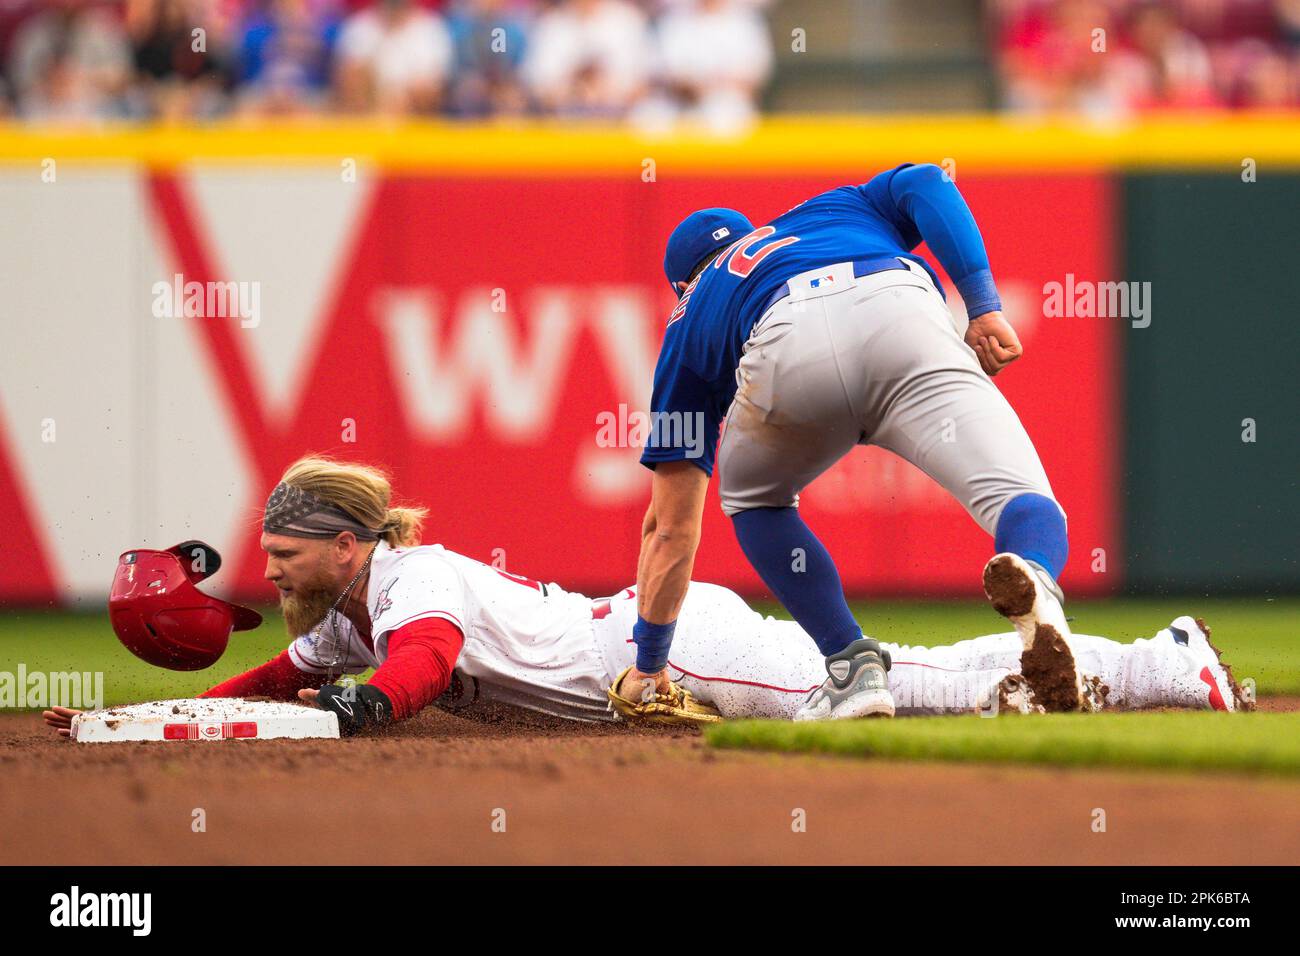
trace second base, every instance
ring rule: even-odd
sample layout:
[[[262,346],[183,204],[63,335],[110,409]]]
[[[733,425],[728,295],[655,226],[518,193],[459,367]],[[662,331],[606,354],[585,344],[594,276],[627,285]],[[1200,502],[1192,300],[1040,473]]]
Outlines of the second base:
[[[337,715],[313,707],[286,702],[248,701],[236,698],[166,700],[111,708],[83,713],[72,718],[71,739],[84,743],[147,741],[205,741],[253,739],[339,738]]]

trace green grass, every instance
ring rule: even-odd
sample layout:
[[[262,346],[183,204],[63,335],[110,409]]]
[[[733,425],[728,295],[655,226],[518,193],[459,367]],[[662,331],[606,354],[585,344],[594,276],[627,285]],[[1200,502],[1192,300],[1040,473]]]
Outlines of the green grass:
[[[42,611],[0,611],[0,671],[15,672],[21,662],[29,672],[103,671],[105,704],[191,695],[275,656],[289,643],[277,609],[266,608],[266,622],[256,631],[233,634],[226,654],[215,666],[200,672],[170,672],[147,665],[130,655],[115,639],[105,615]],[[1214,637],[1239,677],[1254,677],[1259,695],[1300,694],[1300,599],[1232,598],[1171,598],[1071,602],[1070,607],[1076,630],[1126,640],[1149,636],[1183,612],[1204,617],[1214,630]],[[885,640],[914,644],[941,644],[1007,629],[1007,623],[981,602],[870,601],[856,604],[855,611],[868,633]]]
[[[708,742],[715,747],[900,759],[1048,765],[1053,766],[1111,766],[1182,770],[1215,770],[1300,775],[1300,713],[1223,714],[1204,712],[1155,712],[1087,715],[1064,714],[1030,717],[1007,716],[991,719],[969,716],[937,717],[924,719],[793,723],[784,721],[733,721],[708,728]]]
[[[712,746],[904,759],[994,762],[1065,766],[1112,766],[1196,770],[1212,769],[1300,775],[1300,713],[1219,714],[1195,712],[1169,712],[984,719],[958,716],[910,720],[796,724],[773,721],[730,722],[709,729],[707,736]],[[1151,636],[1182,613],[1202,617],[1213,630],[1213,638],[1240,679],[1255,678],[1259,697],[1300,694],[1300,599],[1176,597],[1069,602],[1074,630],[1125,641]],[[892,642],[934,645],[1007,629],[1006,623],[985,605],[972,603],[858,602],[854,613],[870,635]]]
[[[267,661],[288,646],[289,641],[277,609],[262,608],[266,620],[256,631],[232,633],[227,651],[218,663],[205,670],[189,672],[168,671],[148,664],[134,657],[121,645],[112,630],[106,614],[82,614],[53,611],[11,611],[0,614],[0,671],[15,672],[21,662],[28,672],[103,671],[104,706],[148,700],[192,696],[232,676]]]

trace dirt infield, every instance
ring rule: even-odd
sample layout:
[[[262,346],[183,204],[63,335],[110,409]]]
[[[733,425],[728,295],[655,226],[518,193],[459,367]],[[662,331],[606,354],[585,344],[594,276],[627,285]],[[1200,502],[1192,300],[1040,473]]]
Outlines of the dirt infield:
[[[1300,783],[1269,778],[942,765],[711,751],[691,732],[654,732],[514,718],[484,724],[430,711],[381,740],[79,745],[53,738],[33,713],[0,717],[0,864],[458,863],[632,863],[1085,864],[1293,864],[1300,856]],[[1094,808],[1106,813],[1106,833],[1093,832]],[[206,814],[206,832],[191,831],[196,807]],[[805,812],[806,833],[792,830],[796,808]]]

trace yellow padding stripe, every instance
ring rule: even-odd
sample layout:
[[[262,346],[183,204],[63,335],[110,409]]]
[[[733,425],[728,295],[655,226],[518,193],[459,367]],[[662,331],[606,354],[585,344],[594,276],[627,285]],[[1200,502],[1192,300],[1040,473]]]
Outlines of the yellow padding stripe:
[[[1248,158],[1256,161],[1263,176],[1269,167],[1300,167],[1300,112],[1293,118],[1218,115],[1108,127],[1065,121],[1031,121],[1006,117],[773,118],[738,139],[713,137],[697,131],[655,136],[618,127],[547,123],[456,124],[437,122],[402,124],[330,122],[124,128],[95,132],[39,129],[0,124],[0,162],[22,164],[41,160],[139,163],[167,167],[191,162],[340,164],[349,159],[370,167],[448,174],[560,175],[587,174],[642,177],[652,160],[655,179],[676,174],[770,175],[774,173],[869,172],[903,161],[953,162],[958,173],[1046,169],[1063,171],[1150,168],[1220,169],[1234,175]]]

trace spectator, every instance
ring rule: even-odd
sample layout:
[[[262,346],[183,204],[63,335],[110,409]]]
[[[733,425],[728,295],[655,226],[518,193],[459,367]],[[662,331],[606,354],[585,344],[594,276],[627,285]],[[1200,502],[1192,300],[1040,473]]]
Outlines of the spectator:
[[[1277,18],[1275,9],[1279,0],[1176,0],[1167,5],[1174,19],[1185,29],[1203,41],[1214,43],[1247,39],[1271,39],[1277,35]],[[1144,0],[1147,4],[1153,0]]]
[[[102,120],[120,114],[130,74],[130,49],[119,21],[107,4],[90,0],[55,0],[25,20],[15,33],[10,51],[10,78],[21,115],[34,121],[83,122]]]
[[[732,129],[749,124],[756,116],[758,92],[772,70],[772,45],[766,23],[747,0],[700,0],[676,5],[661,21],[658,31],[658,60],[661,81],[676,110],[686,118],[698,120],[715,129]]]
[[[561,0],[538,19],[523,68],[525,80],[542,111],[564,115],[614,117],[623,115],[643,93],[649,78],[652,43],[644,13],[625,0]]]
[[[1233,104],[1244,109],[1278,111],[1293,108],[1300,99],[1297,90],[1297,64],[1282,53],[1261,42],[1256,41],[1242,44],[1238,47],[1238,67],[1233,79],[1231,96]]]
[[[309,109],[321,110],[329,88],[331,52],[342,24],[341,11],[336,0],[252,0],[237,30],[237,81],[241,87],[239,95],[241,112],[265,115],[289,115]]]
[[[1175,11],[1159,3],[1144,3],[1134,12],[1129,26],[1130,48],[1125,93],[1128,104],[1133,109],[1203,109],[1219,105],[1213,82],[1208,52],[1200,39],[1182,27]]]
[[[452,66],[453,52],[451,39],[443,21],[438,15],[420,8],[410,0],[379,0],[375,5],[354,14],[345,21],[338,41],[335,83],[339,104],[345,112],[375,111],[387,115],[406,115],[432,112],[438,107]]]
[[[230,79],[221,21],[217,18],[214,8],[197,0],[127,0],[127,24],[132,40],[134,62],[137,79],[132,98],[132,111],[140,114],[165,118],[208,117],[224,112]]]
[[[1292,52],[1300,50],[1300,0],[1277,0],[1277,13],[1280,33],[1283,40]]]
[[[522,10],[509,8],[505,0],[458,0],[445,13],[455,52],[454,82],[448,98],[448,111],[454,115],[470,117],[519,114],[526,110],[527,100],[520,76],[520,68],[525,55],[528,25]]]
[[[1029,111],[1060,109],[1108,117],[1140,111],[1234,107],[1272,109],[1294,108],[1298,102],[1295,53],[1287,48],[1300,38],[1300,0],[1109,0],[991,0],[1002,27],[1000,58],[1008,106]],[[1088,42],[1096,28],[1106,30],[1106,54],[1092,53]]]
[[[1107,69],[1112,63],[1107,58],[1119,42],[1109,7],[1095,0],[1065,0],[1061,2],[1021,4],[1004,26],[1001,55],[1007,101],[1012,108],[1023,111],[1074,111],[1102,118],[1121,112],[1124,104]],[[1105,44],[1105,53],[1093,48],[1099,41]]]

